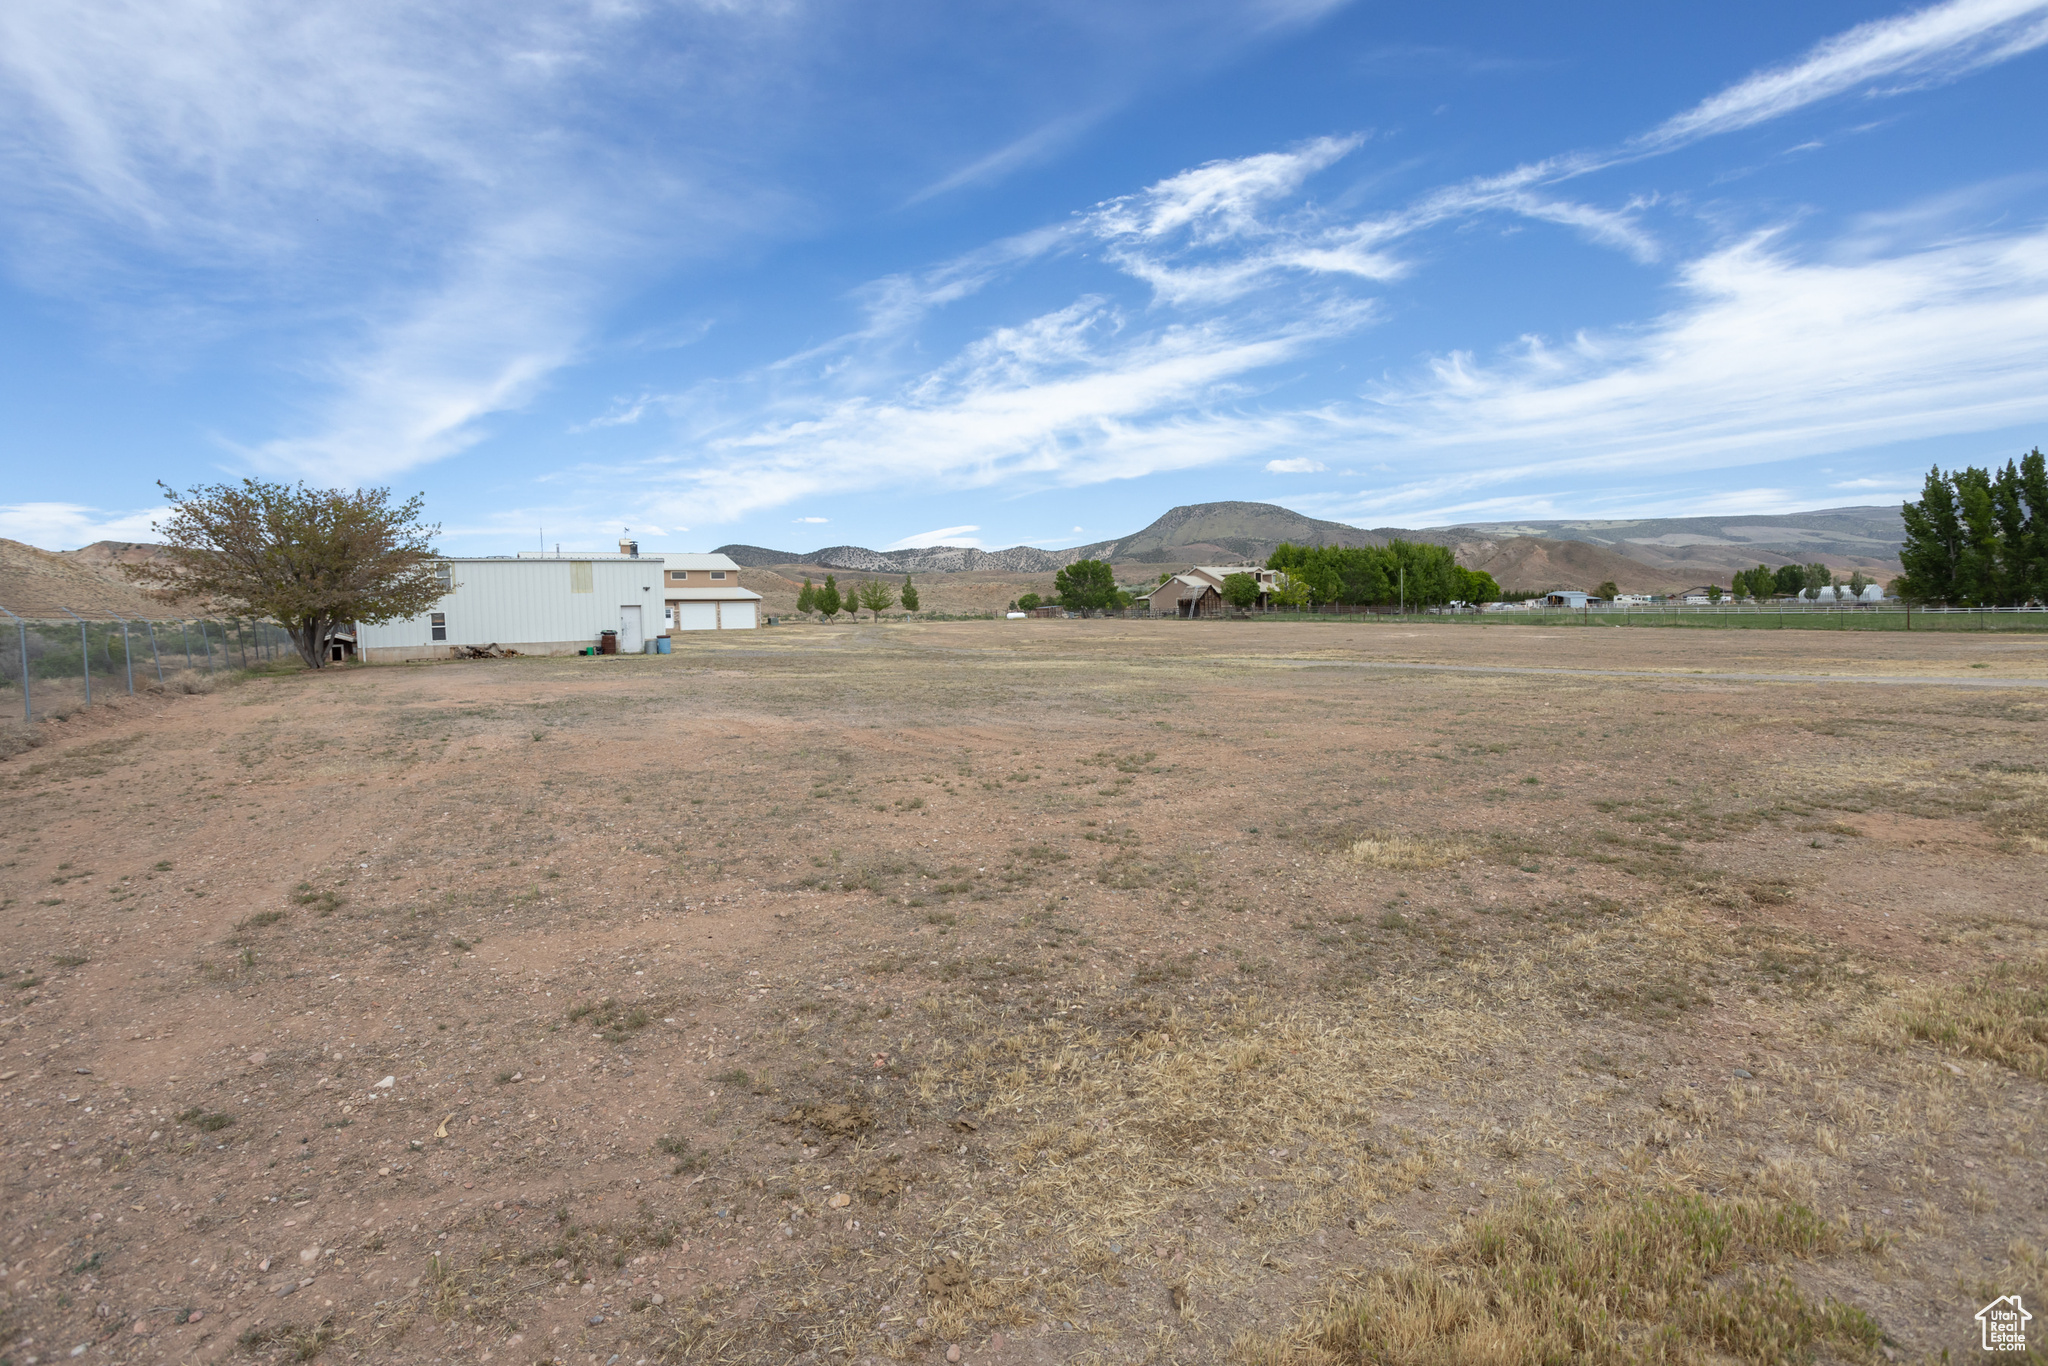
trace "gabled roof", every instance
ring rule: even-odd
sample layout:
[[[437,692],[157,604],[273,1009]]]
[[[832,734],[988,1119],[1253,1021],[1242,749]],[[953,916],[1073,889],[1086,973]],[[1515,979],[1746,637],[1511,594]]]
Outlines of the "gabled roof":
[[[660,558],[669,570],[724,570],[736,572],[742,567],[727,555],[711,553],[691,554],[663,553],[649,558]]]

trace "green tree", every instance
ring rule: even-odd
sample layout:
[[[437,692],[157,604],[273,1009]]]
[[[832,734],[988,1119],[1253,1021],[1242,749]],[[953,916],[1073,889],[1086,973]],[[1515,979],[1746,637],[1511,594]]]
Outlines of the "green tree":
[[[1018,610],[1029,612],[1042,605],[1044,600],[1035,593],[1027,592],[1019,597],[1013,605]]]
[[[919,593],[912,581],[910,576],[906,573],[900,593],[900,598],[902,606],[907,613],[914,613],[920,610],[920,598]]]
[[[835,577],[827,573],[824,585],[814,593],[814,608],[829,622],[842,608],[842,601]]]
[[[1871,582],[1860,569],[1853,570],[1847,585],[1851,598],[1860,599]]]
[[[1098,560],[1080,560],[1059,570],[1054,582],[1062,608],[1090,615],[1096,611],[1107,609],[1116,602],[1117,591],[1112,568],[1107,562]]]
[[[1901,506],[1906,535],[1899,556],[1905,573],[1893,584],[1898,595],[1912,601],[1955,603],[1963,596],[1959,577],[1964,556],[1964,532],[1954,488],[1938,467],[1931,469],[1925,479],[1921,499]]]
[[[1833,585],[1833,573],[1824,563],[1814,562],[1803,567],[1803,584],[1805,596],[1810,600],[1818,601],[1823,591]]]
[[[1767,566],[1760,564],[1738,575],[1736,586],[1738,593],[1755,601],[1761,601],[1773,596],[1775,589],[1775,576]]]
[[[1707,597],[1711,604],[1718,604],[1722,599],[1724,595],[1722,588],[1718,584],[1708,585]]]
[[[1772,591],[1775,596],[1784,597],[1796,597],[1802,594],[1806,585],[1804,567],[1796,564],[1788,564],[1779,567],[1774,573],[1772,579]]]
[[[156,527],[167,553],[148,564],[122,567],[131,578],[153,586],[164,597],[208,600],[224,610],[273,619],[286,629],[305,664],[316,669],[326,665],[327,641],[336,628],[350,623],[371,624],[420,615],[458,586],[447,577],[431,542],[440,527],[422,525],[423,494],[394,506],[388,488],[334,490],[245,479],[241,483],[195,487],[183,493],[159,482],[172,508]]]
[[[815,592],[811,580],[806,575],[797,597],[796,610],[801,614],[808,614],[815,609]]]
[[[1615,581],[1609,579],[1599,584],[1594,591],[1594,596],[1610,601],[1619,596],[1620,591]]]
[[[1294,610],[1301,610],[1313,605],[1313,594],[1307,582],[1281,571],[1277,577],[1269,597],[1274,605]]]
[[[1238,572],[1225,575],[1220,588],[1220,592],[1225,601],[1240,612],[1249,611],[1257,602],[1260,590],[1257,578],[1252,573]]]
[[[879,622],[881,613],[893,605],[895,599],[893,591],[887,584],[877,579],[864,580],[858,590],[858,605],[868,610],[875,621]]]
[[[1475,607],[1491,601],[1498,601],[1502,592],[1490,573],[1457,567],[1455,571],[1458,585],[1455,600]]]

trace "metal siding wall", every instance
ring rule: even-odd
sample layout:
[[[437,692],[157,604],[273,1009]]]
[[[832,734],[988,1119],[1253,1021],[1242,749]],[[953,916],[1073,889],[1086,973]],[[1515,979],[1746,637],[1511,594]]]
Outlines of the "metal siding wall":
[[[457,589],[419,616],[359,629],[358,648],[373,649],[572,641],[595,642],[601,629],[619,629],[619,607],[633,603],[643,604],[643,630],[658,634],[663,562],[659,556],[643,556],[636,560],[594,561],[592,594],[570,593],[570,560],[516,560],[452,563]],[[448,641],[432,642],[428,615],[437,611],[447,615]]]

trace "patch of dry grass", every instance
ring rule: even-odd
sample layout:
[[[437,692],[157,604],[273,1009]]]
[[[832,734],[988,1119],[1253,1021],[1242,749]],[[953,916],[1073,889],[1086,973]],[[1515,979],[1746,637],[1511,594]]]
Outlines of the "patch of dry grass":
[[[1439,868],[1470,857],[1470,847],[1452,840],[1412,837],[1379,832],[1353,842],[1343,856],[1350,863],[1370,868],[1393,871],[1409,871]]]
[[[1233,1359],[1249,1366],[1458,1366],[1701,1360],[1718,1353],[1761,1364],[1807,1359],[1823,1344],[1862,1358],[1879,1345],[1881,1332],[1865,1313],[1833,1301],[1813,1302],[1781,1268],[1782,1262],[1835,1252],[1840,1238],[1820,1217],[1801,1205],[1711,1199],[1697,1194],[1666,1192],[1577,1212],[1554,1200],[1531,1197],[1427,1254],[1419,1265],[1379,1271],[1360,1288],[1339,1293],[1293,1335],[1278,1339],[1246,1334],[1233,1345]]]
[[[1902,1013],[1902,1022],[1911,1037],[1998,1063],[2035,1079],[2048,1078],[2048,958],[2002,965],[1977,980],[1921,993]]]

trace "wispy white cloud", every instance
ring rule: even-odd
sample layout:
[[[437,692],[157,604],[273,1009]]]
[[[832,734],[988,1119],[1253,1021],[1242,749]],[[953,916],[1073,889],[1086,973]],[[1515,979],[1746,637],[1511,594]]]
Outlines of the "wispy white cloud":
[[[0,536],[48,550],[74,549],[100,540],[143,541],[155,539],[152,525],[162,510],[110,510],[82,504],[59,502],[26,502],[0,505]]]
[[[1848,491],[1869,491],[1910,490],[1918,487],[1921,481],[1917,478],[1901,476],[1885,478],[1871,477],[1832,482],[1827,486],[1832,489]]]
[[[639,473],[687,491],[655,496],[653,507],[710,505],[725,519],[832,488],[855,474],[864,484],[939,481],[954,487],[983,487],[1008,479],[1080,484],[1224,460],[1240,454],[1263,418],[1225,416],[1251,393],[1245,378],[1370,323],[1371,305],[1337,300],[1300,316],[1245,323],[1214,319],[1136,329],[1122,310],[1092,296],[1016,327],[995,329],[941,368],[908,376],[882,394],[803,394],[780,401],[794,415],[692,430],[690,445],[707,453],[682,468],[644,467]]]
[[[1414,379],[1382,385],[1365,405],[1328,407],[1299,429],[1305,441],[1386,446],[1433,468],[1431,479],[1400,493],[1405,505],[1443,506],[1446,495],[1558,475],[1720,469],[1960,431],[1987,430],[2048,418],[2048,396],[2037,380],[2048,368],[2048,232],[2034,232],[1847,264],[1798,259],[1759,236],[1687,265],[1679,278],[1689,303],[1639,330],[1580,335],[1559,346],[1532,337],[1494,363],[1461,352],[1441,357]],[[1384,507],[1390,489],[1352,505]]]
[[[1757,461],[2018,421],[2045,409],[2037,378],[2048,366],[2048,249],[2039,235],[1928,244],[1898,227],[1886,242],[1801,255],[1765,234],[1710,251],[1676,267],[1680,306],[1639,326],[1557,340],[1530,337],[1496,358],[1455,351],[1352,400],[1285,404],[1282,373],[1371,324],[1379,306],[1358,291],[1404,279],[1416,269],[1403,245],[1435,227],[1494,212],[1561,224],[1648,263],[1667,251],[1641,224],[1649,203],[1597,204],[1559,188],[1591,171],[1787,113],[1879,75],[1942,72],[2023,50],[2048,0],[1960,0],[1848,33],[1785,68],[1753,77],[1646,135],[1603,152],[1576,152],[1433,191],[1394,211],[1350,219],[1318,206],[1309,187],[1363,144],[1363,135],[1318,138],[1283,150],[1199,166],[1045,228],[867,288],[864,327],[728,385],[663,400],[683,422],[689,454],[640,469],[679,505],[705,503],[727,518],[846,484],[1075,485],[1252,458],[1281,474],[1372,457],[1403,467],[1427,458],[1428,478],[1332,504],[1333,510],[1464,505],[1539,474],[1729,468]],[[1151,292],[1149,308],[1123,306],[1109,289],[977,338],[941,364],[908,364],[923,320],[1016,271],[1090,249]]]
[[[298,371],[313,396],[300,405],[295,433],[230,438],[252,463],[319,478],[375,478],[464,448],[490,414],[517,407],[574,357],[631,264],[686,255],[759,225],[780,202],[772,190],[741,189],[685,156],[631,152],[604,141],[586,97],[601,78],[608,96],[640,79],[642,40],[655,17],[638,6],[516,0],[484,12],[433,2],[396,10],[323,0],[297,5],[217,5],[205,0],[23,0],[0,13],[0,197],[15,226],[11,265],[35,288],[85,301],[116,316],[115,332],[252,330],[276,335],[279,368]],[[665,8],[661,24],[688,29],[702,51],[663,57],[664,109],[710,130],[745,118],[754,43],[781,23],[780,6],[742,11],[708,1]]]
[[[962,525],[918,533],[901,539],[886,547],[889,551],[945,545],[974,548],[982,548],[982,541],[968,534],[980,530],[979,525]]]
[[[796,524],[828,524],[829,518],[811,516],[792,519]]]
[[[1881,79],[1893,81],[1889,94],[1905,83],[1933,83],[2009,58],[2048,43],[2048,5],[2041,0],[1952,0],[1919,11],[1866,23],[1820,43],[1795,62],[1754,74],[1631,141],[1632,148],[1658,150],[1755,125]]]
[[[907,204],[914,205],[961,188],[997,181],[1022,168],[1047,161],[1071,144],[1103,117],[1107,109],[1097,108],[1068,114],[1054,119],[919,190],[908,199]]]

